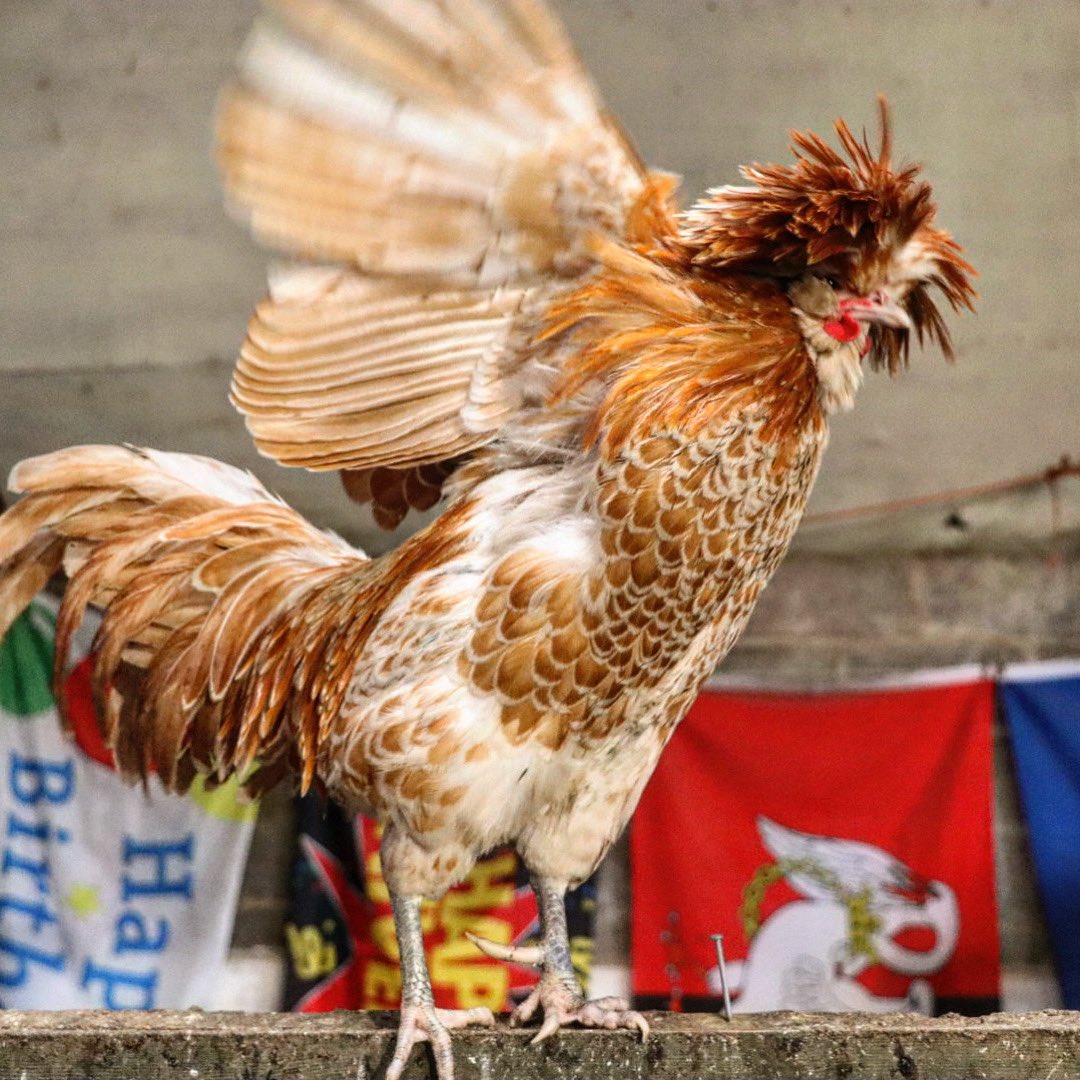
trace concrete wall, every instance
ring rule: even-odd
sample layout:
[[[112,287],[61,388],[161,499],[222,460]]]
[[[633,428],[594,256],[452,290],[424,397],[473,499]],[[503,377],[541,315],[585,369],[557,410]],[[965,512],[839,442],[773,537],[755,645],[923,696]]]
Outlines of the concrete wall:
[[[923,161],[940,200],[942,222],[964,242],[982,273],[980,314],[957,322],[958,366],[917,354],[912,370],[894,383],[884,376],[869,380],[855,413],[835,424],[832,452],[814,500],[818,508],[846,506],[1030,472],[1073,451],[1080,393],[1073,360],[1080,346],[1080,308],[1074,300],[1080,273],[1080,222],[1071,181],[1080,165],[1080,6],[1070,0],[666,0],[562,0],[558,5],[605,95],[652,162],[685,174],[688,200],[708,185],[735,181],[740,161],[787,159],[786,132],[795,125],[826,132],[836,115],[872,125],[877,91],[893,99],[899,156]],[[18,457],[71,439],[128,440],[216,454],[258,470],[308,514],[355,537],[361,531],[332,481],[322,484],[258,463],[223,394],[247,313],[262,290],[263,257],[222,212],[209,148],[211,107],[256,7],[253,0],[38,0],[0,3],[0,247],[0,374],[0,472]],[[1025,536],[1046,526],[1009,505],[1010,528]]]

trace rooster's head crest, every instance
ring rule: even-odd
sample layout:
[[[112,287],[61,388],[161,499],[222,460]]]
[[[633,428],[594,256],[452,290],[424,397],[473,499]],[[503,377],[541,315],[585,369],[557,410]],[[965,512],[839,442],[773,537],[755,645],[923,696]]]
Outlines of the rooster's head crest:
[[[835,125],[842,153],[811,132],[792,132],[793,166],[751,164],[741,170],[749,185],[715,188],[684,215],[681,239],[695,264],[704,270],[736,270],[790,279],[813,272],[853,296],[864,297],[883,289],[904,310],[919,339],[937,341],[947,356],[952,356],[949,334],[929,289],[938,287],[953,309],[971,308],[976,295],[970,279],[976,274],[949,233],[933,226],[936,210],[930,186],[915,165],[894,170],[888,104],[879,96],[881,138],[879,151],[872,152],[865,131],[859,140],[842,119]],[[907,361],[908,329],[884,325],[871,328],[868,353],[872,364],[894,370]]]

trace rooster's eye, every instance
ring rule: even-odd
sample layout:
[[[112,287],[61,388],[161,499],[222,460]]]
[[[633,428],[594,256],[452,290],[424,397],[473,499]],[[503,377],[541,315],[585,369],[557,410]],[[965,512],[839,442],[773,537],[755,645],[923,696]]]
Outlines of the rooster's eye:
[[[827,275],[821,279],[828,285],[835,290],[839,289],[841,284],[837,276]]]

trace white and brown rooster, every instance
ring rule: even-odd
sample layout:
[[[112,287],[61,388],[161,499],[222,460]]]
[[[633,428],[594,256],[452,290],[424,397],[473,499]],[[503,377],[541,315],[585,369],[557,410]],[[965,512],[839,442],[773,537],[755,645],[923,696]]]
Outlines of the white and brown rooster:
[[[453,1076],[450,1027],[493,1020],[488,1012],[435,1010],[423,952],[419,903],[463,878],[481,853],[511,842],[531,871],[542,918],[541,981],[513,1018],[544,1014],[539,1039],[569,1023],[648,1029],[622,1001],[584,1002],[570,964],[563,895],[591,874],[626,824],[664,746],[707,675],[733,644],[795,532],[819,465],[831,412],[850,408],[865,367],[900,367],[912,332],[950,350],[933,287],[955,308],[972,304],[971,269],[935,221],[930,189],[914,168],[894,169],[885,105],[879,150],[838,122],[839,152],[811,134],[794,135],[794,165],[746,167],[746,186],[718,188],[682,215],[672,203],[673,179],[646,169],[604,107],[543,0],[272,0],[219,111],[219,155],[230,201],[262,241],[290,255],[251,322],[232,392],[261,451],[284,464],[343,472],[347,488],[387,526],[444,498],[444,512],[390,555],[375,560],[305,522],[248,475],[206,459],[130,448],[78,447],[21,463],[10,484],[26,496],[0,519],[0,630],[59,567],[70,577],[58,625],[58,666],[88,603],[103,609],[95,674],[103,730],[125,774],[152,770],[181,792],[198,772],[249,774],[256,789],[288,773],[386,824],[381,856],[393,903],[403,971],[402,1021],[388,1078],[396,1080],[416,1041],[431,1040],[441,1080]]]

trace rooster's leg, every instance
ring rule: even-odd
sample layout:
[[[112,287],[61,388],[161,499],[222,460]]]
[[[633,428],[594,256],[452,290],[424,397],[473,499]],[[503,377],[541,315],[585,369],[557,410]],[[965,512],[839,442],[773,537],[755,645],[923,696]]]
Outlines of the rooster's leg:
[[[590,1027],[627,1028],[639,1031],[644,1039],[650,1030],[643,1016],[630,1008],[627,1001],[612,997],[586,1001],[572,966],[565,905],[566,884],[539,877],[533,879],[533,888],[537,898],[543,939],[542,950],[543,955],[541,979],[529,996],[514,1011],[510,1021],[515,1024],[527,1022],[540,1007],[543,1012],[543,1022],[533,1042],[542,1042],[561,1027],[575,1023]]]
[[[453,1080],[454,1071],[450,1030],[472,1024],[493,1025],[495,1020],[489,1009],[447,1010],[435,1008],[430,979],[425,959],[421,919],[421,897],[411,895],[401,895],[391,890],[390,895],[399,950],[402,981],[401,1014],[395,1051],[386,1075],[386,1080],[398,1080],[416,1043],[430,1041],[433,1049],[438,1080]]]

